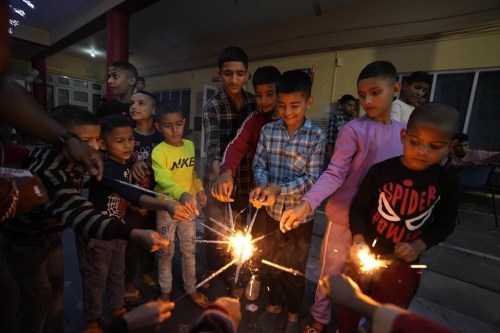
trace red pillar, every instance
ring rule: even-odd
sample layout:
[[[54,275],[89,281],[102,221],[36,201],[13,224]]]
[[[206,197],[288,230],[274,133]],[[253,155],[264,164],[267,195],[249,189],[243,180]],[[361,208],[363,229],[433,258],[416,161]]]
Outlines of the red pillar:
[[[107,23],[107,68],[115,61],[128,61],[129,45],[129,17],[126,15],[116,10],[109,10],[106,15]],[[108,100],[114,99],[115,97],[108,88],[107,90],[107,96]]]
[[[47,94],[46,87],[47,89],[46,80],[46,69],[45,58],[33,58],[32,61],[32,68],[38,70],[39,73],[38,78],[42,80],[42,83],[36,83],[37,79],[32,83],[33,91],[33,95],[35,99],[39,102],[43,109],[47,110]]]

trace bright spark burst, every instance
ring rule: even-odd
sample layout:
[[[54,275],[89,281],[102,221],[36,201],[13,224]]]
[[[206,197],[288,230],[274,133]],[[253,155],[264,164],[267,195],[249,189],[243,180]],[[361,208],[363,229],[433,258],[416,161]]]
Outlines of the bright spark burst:
[[[370,249],[366,247],[360,249],[360,251],[355,255],[358,260],[361,273],[370,273],[380,268],[386,268],[388,265],[388,260],[384,260],[376,258],[374,254],[370,250]]]
[[[240,264],[242,264],[252,257],[255,249],[254,248],[251,234],[248,233],[244,235],[241,231],[237,231],[235,235],[229,237],[229,244],[228,251],[232,251],[233,259],[237,259]]]

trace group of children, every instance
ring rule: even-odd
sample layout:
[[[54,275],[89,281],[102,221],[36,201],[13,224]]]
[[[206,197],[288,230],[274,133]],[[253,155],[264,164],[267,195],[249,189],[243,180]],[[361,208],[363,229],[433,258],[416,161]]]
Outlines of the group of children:
[[[308,74],[299,70],[281,72],[273,66],[260,67],[252,77],[255,96],[244,89],[249,76],[247,55],[239,47],[228,47],[219,54],[219,71],[222,87],[203,107],[207,159],[203,181],[195,174],[195,148],[192,142],[183,138],[185,119],[179,106],[171,102],[158,103],[152,93],[134,90],[138,79],[137,70],[129,63],[117,62],[110,66],[108,84],[117,98],[100,108],[97,119],[90,113],[71,106],[60,107],[52,115],[73,135],[106,154],[103,181],[91,180],[88,199],[80,195],[84,175],[58,151],[49,147],[33,150],[30,170],[41,179],[52,201],[2,225],[1,238],[9,268],[21,287],[21,323],[23,332],[58,331],[62,326],[63,272],[61,231],[68,226],[75,230],[82,282],[86,329],[90,332],[102,326],[102,299],[106,290],[112,316],[119,316],[126,312],[126,303],[132,306],[142,303],[142,296],[134,284],[139,262],[141,280],[160,291],[159,300],[170,302],[175,233],[179,236],[184,289],[195,304],[205,308],[209,303],[208,297],[196,290],[195,217],[201,216],[201,207],[207,225],[217,228],[211,220],[225,221],[226,202],[232,202],[239,230],[246,225],[249,203],[258,210],[253,235],[267,234],[260,257],[305,273],[316,209],[327,197],[326,212],[328,222],[321,250],[321,277],[346,272],[374,299],[407,307],[418,288],[419,274],[408,266],[416,262],[423,251],[445,239],[453,230],[458,201],[456,179],[437,164],[453,146],[458,124],[458,112],[449,106],[435,103],[424,104],[411,111],[407,125],[390,118],[393,101],[400,91],[396,68],[388,61],[374,61],[362,70],[357,81],[359,100],[366,114],[345,123],[337,132],[332,159],[323,171],[326,135],[305,116],[313,104],[312,81]],[[299,318],[306,278],[269,268],[269,301],[255,328],[260,332],[274,332],[281,326],[286,333],[302,332]],[[365,246],[377,255],[391,257],[391,264],[375,279],[362,278],[348,254]],[[314,320],[302,330],[309,333],[322,332],[330,320],[330,301],[318,288],[311,313]],[[215,244],[206,248],[210,269],[216,270],[229,260]],[[339,332],[351,332],[357,325],[359,316],[341,308],[339,319]],[[137,244],[157,253],[158,280],[153,277],[153,257],[138,248]],[[158,192],[156,197],[148,196],[128,183]],[[218,235],[207,230],[205,237],[214,240]],[[232,295],[239,297],[238,286],[232,286]],[[288,313],[280,323],[285,308]],[[378,245],[369,247],[374,239]]]

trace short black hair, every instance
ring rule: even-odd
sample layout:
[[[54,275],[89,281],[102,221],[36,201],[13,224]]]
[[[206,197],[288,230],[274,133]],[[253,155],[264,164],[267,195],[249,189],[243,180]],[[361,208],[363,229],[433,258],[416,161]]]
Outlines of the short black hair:
[[[410,74],[410,75],[406,81],[405,83],[410,84],[411,84],[415,82],[423,82],[429,84],[429,86],[431,86],[433,81],[433,77],[429,73],[422,71],[417,71]]]
[[[280,71],[275,67],[273,66],[263,66],[265,67],[260,67],[256,70],[254,74],[253,73],[252,83],[255,88],[256,85],[263,84],[269,84],[276,83],[279,79],[281,75]]]
[[[156,107],[158,105],[158,101],[155,95],[150,92],[143,90],[142,91],[138,91],[132,94],[132,96],[136,94],[143,94],[149,96],[153,102],[153,106]]]
[[[340,104],[344,104],[350,101],[355,101],[356,103],[356,98],[353,96],[349,94],[346,94],[342,96],[339,101]]]
[[[218,61],[219,69],[222,69],[223,64],[226,62],[241,62],[244,64],[245,68],[248,68],[248,57],[244,50],[239,47],[235,46],[231,46],[226,48],[219,53],[218,57]]]
[[[389,79],[394,84],[397,80],[397,72],[395,66],[391,62],[387,61],[376,61],[367,65],[360,73],[358,77],[357,82],[364,79],[371,78],[378,78]]]
[[[160,123],[161,119],[164,115],[169,114],[178,113],[184,117],[182,110],[178,103],[175,102],[170,100],[166,100],[168,101],[163,101],[158,104],[155,111],[155,122]]]
[[[137,79],[138,82],[141,81],[145,83],[145,78],[141,76],[140,75]]]
[[[454,137],[453,139],[457,140],[460,143],[464,142],[469,141],[469,136],[467,134],[463,133],[457,133]]]
[[[458,124],[459,126],[460,115],[458,111],[453,107],[447,104],[434,102],[429,103],[426,103],[419,106],[414,109],[409,118],[407,125],[408,130],[417,125],[423,122],[438,125],[449,130],[451,139],[457,132]]]
[[[53,119],[67,129],[73,127],[79,127],[89,125],[99,125],[97,118],[89,111],[78,106],[74,105],[66,104],[54,108],[50,113]]]
[[[114,67],[118,69],[120,69],[126,72],[135,79],[136,84],[138,80],[138,72],[135,66],[128,62],[124,61],[117,61],[113,63],[108,67]]]
[[[287,71],[282,74],[276,85],[276,89],[277,93],[292,93],[299,92],[303,94],[306,100],[311,96],[312,82],[310,76],[302,70],[290,70],[292,71]]]
[[[119,128],[129,127],[132,128],[132,125],[131,125],[129,120],[125,117],[117,115],[109,115],[111,116],[106,116],[99,119],[99,122],[101,126],[101,137],[104,136],[113,130]]]

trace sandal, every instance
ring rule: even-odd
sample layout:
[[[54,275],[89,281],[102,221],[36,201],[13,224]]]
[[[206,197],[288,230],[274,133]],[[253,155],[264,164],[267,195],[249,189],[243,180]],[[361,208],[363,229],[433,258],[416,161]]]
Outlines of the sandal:
[[[210,304],[208,297],[201,293],[196,291],[188,295],[191,300],[197,305],[203,308],[204,308]]]
[[[136,291],[129,292],[125,292],[124,296],[124,300],[127,306],[130,307],[135,307],[144,303],[145,303],[145,300],[138,289],[134,290]]]

